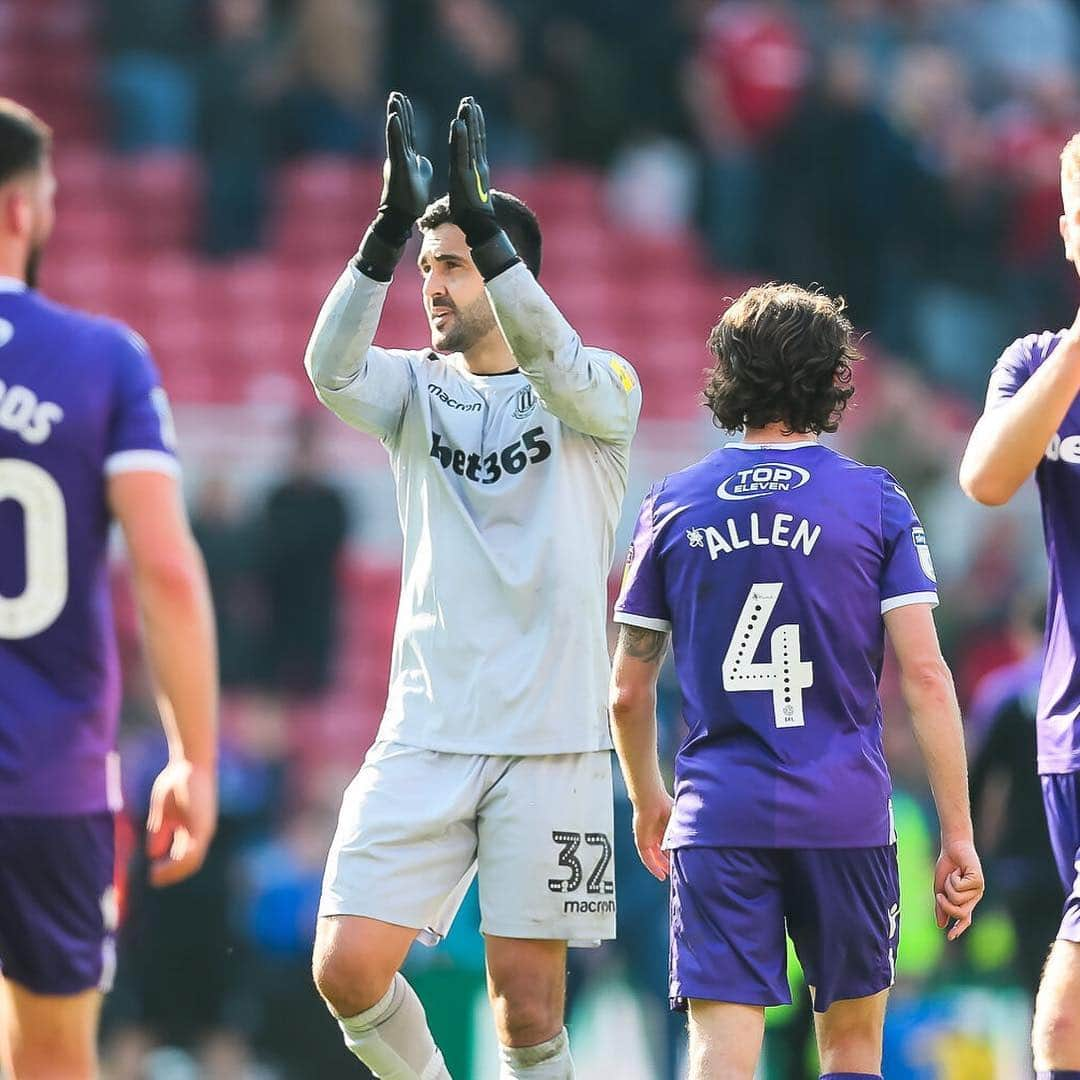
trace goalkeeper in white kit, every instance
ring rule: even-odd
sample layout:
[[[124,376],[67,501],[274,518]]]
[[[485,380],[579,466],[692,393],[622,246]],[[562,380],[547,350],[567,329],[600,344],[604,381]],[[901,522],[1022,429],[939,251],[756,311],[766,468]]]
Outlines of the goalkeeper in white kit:
[[[398,970],[416,936],[432,945],[446,933],[474,873],[478,873],[489,992],[500,1039],[501,1077],[564,1080],[574,1075],[564,1020],[566,948],[612,938],[615,930],[610,743],[607,716],[606,584],[641,399],[637,376],[625,359],[584,344],[537,282],[542,244],[536,218],[521,201],[489,188],[482,109],[465,97],[451,125],[449,195],[428,205],[432,166],[414,150],[411,105],[397,92],[388,101],[385,185],[377,216],[319,313],[304,363],[320,400],[348,424],[379,438],[389,453],[405,547],[388,700],[376,741],[346,792],[325,875],[314,957],[315,982],[338,1020],[349,1048],[379,1078],[433,1080],[449,1076],[418,999]],[[422,237],[419,260],[432,349],[411,352],[372,345],[391,275],[417,219]]]

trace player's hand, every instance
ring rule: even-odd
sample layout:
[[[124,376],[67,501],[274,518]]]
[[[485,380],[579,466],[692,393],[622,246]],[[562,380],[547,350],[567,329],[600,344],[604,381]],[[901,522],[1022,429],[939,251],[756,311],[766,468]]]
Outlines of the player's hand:
[[[414,224],[428,204],[433,171],[430,161],[415,151],[412,105],[403,93],[394,90],[389,96],[387,104],[386,137],[387,154],[383,172],[383,186],[378,213],[363,239],[356,257],[356,264],[362,273],[378,281],[389,281],[401,256]]]
[[[433,170],[430,161],[417,153],[415,147],[413,110],[407,95],[395,90],[389,96],[387,104],[386,135],[386,158],[383,171],[383,186],[378,213],[398,230],[406,239],[415,221],[421,217],[429,202]]]
[[[476,246],[492,238],[499,229],[490,195],[490,175],[486,152],[486,129],[482,110],[472,97],[463,97],[455,117],[450,126],[449,204],[451,220],[463,231],[470,246]]]
[[[982,897],[985,886],[980,860],[973,844],[967,840],[944,843],[935,868],[934,882],[936,922],[939,928],[944,929],[952,919],[947,935],[949,941],[955,940],[970,926],[974,907]]]
[[[463,97],[450,128],[449,208],[451,221],[461,229],[472,252],[474,262],[484,278],[489,279],[519,260],[516,251],[498,222],[491,197],[485,123],[482,110],[472,97]]]
[[[661,848],[674,803],[672,798],[664,789],[660,789],[647,799],[634,806],[633,825],[635,844],[641,861],[653,876],[662,881],[668,877],[670,866],[669,854]]]
[[[159,887],[174,884],[192,875],[201,867],[215,831],[217,819],[217,780],[213,769],[196,765],[186,760],[172,760],[158,775],[152,788],[148,818],[146,849],[151,860],[150,879],[152,884]]]

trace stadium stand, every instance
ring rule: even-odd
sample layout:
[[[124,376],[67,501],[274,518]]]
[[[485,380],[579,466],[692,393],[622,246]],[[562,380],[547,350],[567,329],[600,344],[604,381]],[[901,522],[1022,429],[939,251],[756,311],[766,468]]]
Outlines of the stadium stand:
[[[381,184],[378,165],[330,156],[304,158],[285,164],[276,174],[266,250],[225,261],[209,259],[196,251],[203,183],[201,161],[192,152],[160,151],[119,158],[105,144],[89,6],[72,0],[16,0],[6,8],[0,76],[6,92],[39,112],[55,129],[59,217],[43,269],[43,288],[62,302],[123,319],[147,337],[175,405],[240,404],[271,396],[301,408],[311,397],[301,360],[314,315],[362,231]],[[498,183],[526,199],[537,211],[545,231],[544,283],[588,341],[604,342],[633,360],[646,384],[645,418],[684,420],[693,412],[705,358],[704,339],[723,302],[740,284],[708,272],[698,236],[688,233],[673,240],[628,236],[601,214],[602,178],[593,171],[558,164],[539,172],[502,174]],[[367,745],[381,711],[398,587],[398,568],[360,559],[350,566],[340,686],[327,700],[298,710],[294,744],[329,755]],[[427,338],[417,293],[408,288],[412,271],[406,263],[389,295],[377,341],[397,345],[419,345]]]

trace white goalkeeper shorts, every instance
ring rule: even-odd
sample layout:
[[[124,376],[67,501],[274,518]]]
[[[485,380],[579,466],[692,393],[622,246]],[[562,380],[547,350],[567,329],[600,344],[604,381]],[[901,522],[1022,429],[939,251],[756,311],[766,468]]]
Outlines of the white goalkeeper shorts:
[[[610,751],[515,757],[444,753],[380,740],[371,747],[360,770],[346,790],[323,881],[319,916],[350,915],[363,916],[420,930],[420,940],[433,945],[447,933],[474,875],[478,874],[482,933],[510,938],[562,940],[585,947],[615,936],[616,907],[613,851],[613,799]]]

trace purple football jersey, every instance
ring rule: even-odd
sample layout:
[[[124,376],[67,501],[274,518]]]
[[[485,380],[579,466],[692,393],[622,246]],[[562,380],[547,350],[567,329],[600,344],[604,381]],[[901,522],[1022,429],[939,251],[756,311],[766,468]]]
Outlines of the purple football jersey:
[[[1080,669],[1076,655],[1080,639],[1080,397],[1072,403],[1035,473],[1040,499],[1049,570],[1046,647],[1037,713],[1038,771],[1043,774],[1080,771]],[[1013,343],[1002,355],[991,374],[986,408],[1012,397],[1058,345],[1062,332],[1031,335]]]
[[[120,324],[71,311],[8,279],[0,279],[0,814],[47,815],[93,813],[119,805],[113,754],[120,684],[107,575],[107,548],[110,517],[106,499],[106,477],[129,469],[178,472],[167,402],[144,343]]]
[[[923,530],[907,497],[886,470],[862,465],[810,440],[785,444],[730,444],[654,486],[643,503],[615,615],[617,621],[671,632],[688,734],[676,758],[675,805],[665,845],[818,848],[880,846],[892,843],[890,781],[882,749],[882,715],[878,691],[884,648],[883,613],[904,604],[937,602],[933,569]]]

